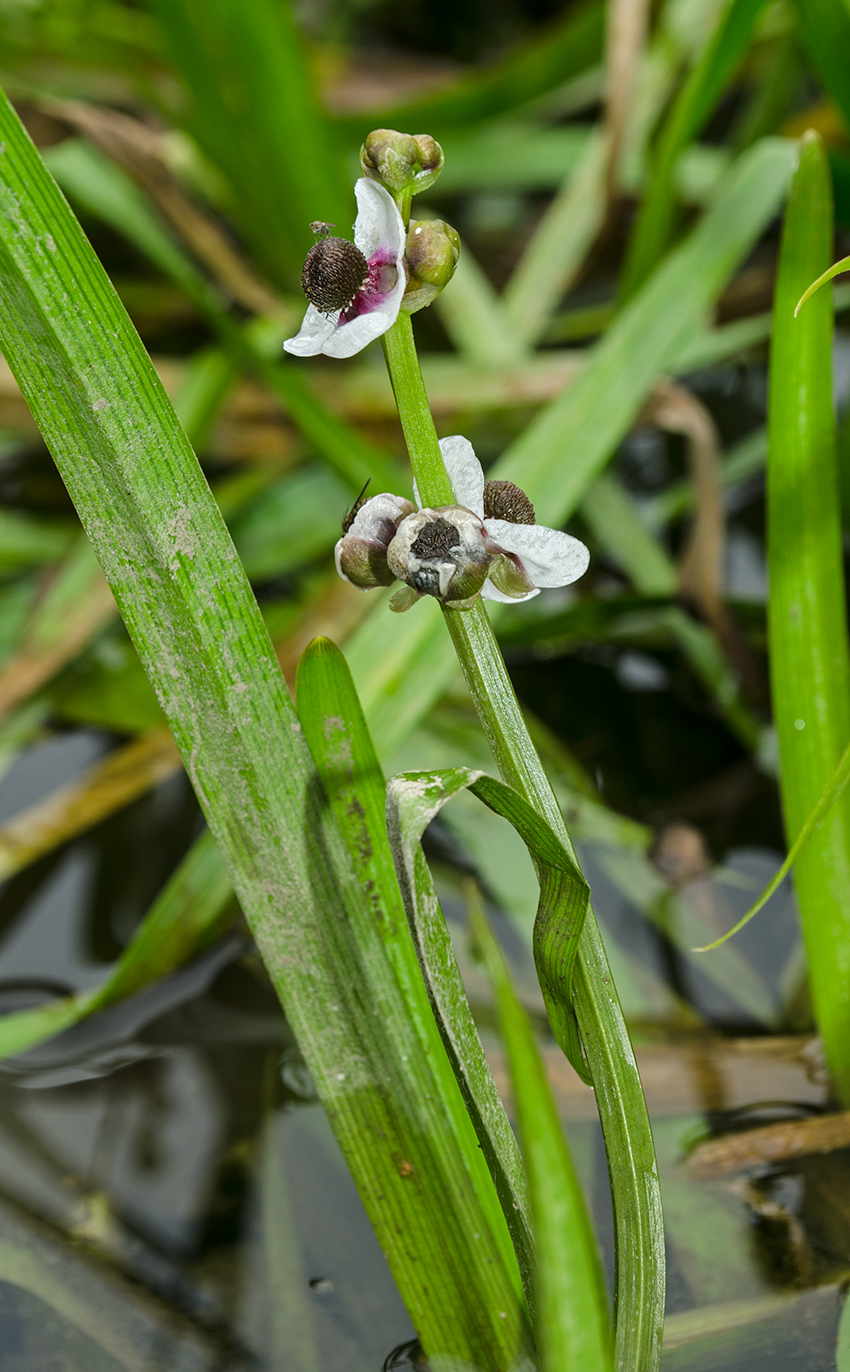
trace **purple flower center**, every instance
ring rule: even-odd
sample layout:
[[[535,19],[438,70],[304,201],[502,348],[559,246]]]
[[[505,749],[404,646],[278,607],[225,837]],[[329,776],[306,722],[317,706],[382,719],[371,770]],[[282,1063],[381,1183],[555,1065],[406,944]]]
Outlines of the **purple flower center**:
[[[350,306],[339,315],[338,326],[351,322],[359,316],[373,312],[380,307],[385,296],[395,288],[398,280],[398,272],[395,255],[387,245],[382,245],[367,262],[369,267],[367,279],[357,292]]]

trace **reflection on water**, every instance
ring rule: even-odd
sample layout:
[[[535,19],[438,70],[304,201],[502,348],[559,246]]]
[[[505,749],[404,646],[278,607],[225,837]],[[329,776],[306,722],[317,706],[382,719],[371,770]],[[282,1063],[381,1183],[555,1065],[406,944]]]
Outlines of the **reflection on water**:
[[[159,984],[0,1067],[0,1361],[1,1372],[226,1372],[364,1372],[421,1366],[414,1334],[267,979],[244,931],[238,928],[196,961]],[[670,1273],[665,1372],[827,1372],[833,1365],[840,1285],[850,1265],[850,1152],[810,1156],[723,1178],[696,1178],[685,1166],[686,1151],[705,1133],[818,1112],[827,1103],[816,1060],[794,1039],[723,1040],[695,1030],[682,1039],[662,1036],[638,1049],[662,1168]],[[198,827],[197,809],[182,777],[163,787],[70,848],[8,883],[0,897],[0,1009],[7,1011],[97,983]],[[561,1056],[550,1051],[553,1080],[610,1268],[610,1218],[604,1155],[591,1097]],[[623,894],[605,854],[589,852],[595,893],[621,961],[634,945],[651,974],[632,993],[646,1007],[666,967],[656,927]],[[104,738],[84,732],[32,751],[0,785],[0,815],[8,815],[71,777],[104,749]],[[705,877],[697,894],[704,918],[732,921],[771,868],[769,856],[741,853],[723,878]],[[757,959],[758,934],[741,947],[770,1004],[778,1001],[794,947],[793,907],[786,896],[770,929],[775,943]],[[680,970],[703,1013],[734,1020],[735,1009],[687,964]]]

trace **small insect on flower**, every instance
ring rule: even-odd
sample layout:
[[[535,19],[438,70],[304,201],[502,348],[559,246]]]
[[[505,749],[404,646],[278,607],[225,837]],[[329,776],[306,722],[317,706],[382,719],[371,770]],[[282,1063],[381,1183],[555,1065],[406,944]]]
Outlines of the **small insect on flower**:
[[[365,494],[371,482],[371,478],[368,478],[361,490],[353,505],[343,518],[342,525],[343,535],[347,534],[351,528],[355,520],[357,514],[366,502]]]
[[[399,210],[389,192],[377,183],[361,177],[354,186],[359,211],[354,227],[354,243],[328,233],[335,226],[318,220],[311,227],[317,239],[306,258],[302,274],[302,289],[310,302],[298,335],[284,342],[284,350],[299,356],[326,355],[341,358],[353,356],[392,326],[398,316],[407,284],[405,257],[406,234]]]

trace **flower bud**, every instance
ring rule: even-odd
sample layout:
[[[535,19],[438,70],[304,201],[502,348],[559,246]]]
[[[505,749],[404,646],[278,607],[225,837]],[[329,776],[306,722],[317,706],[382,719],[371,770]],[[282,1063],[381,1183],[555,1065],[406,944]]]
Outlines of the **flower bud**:
[[[415,512],[415,507],[409,500],[386,493],[368,499],[356,512],[344,533],[335,548],[335,561],[338,574],[345,580],[364,590],[392,584],[396,576],[387,563],[387,549],[395,537],[399,524],[408,516]]]
[[[428,189],[433,185],[442,170],[445,159],[440,145],[428,135],[410,135],[387,129],[378,129],[369,134],[361,149],[361,165],[364,175],[380,182],[396,194],[409,189],[414,194]]]
[[[402,309],[411,314],[430,304],[452,278],[460,256],[460,237],[452,227],[441,220],[427,221],[412,221],[409,227],[406,242],[406,260],[409,272],[409,281],[402,303]]]
[[[392,573],[419,595],[432,595],[451,608],[464,609],[472,605],[486,579],[492,558],[486,547],[486,533],[482,521],[469,510],[458,505],[432,509],[426,508],[410,515],[402,521],[387,551],[387,562]],[[396,597],[390,608],[406,609],[413,601],[409,595]]]

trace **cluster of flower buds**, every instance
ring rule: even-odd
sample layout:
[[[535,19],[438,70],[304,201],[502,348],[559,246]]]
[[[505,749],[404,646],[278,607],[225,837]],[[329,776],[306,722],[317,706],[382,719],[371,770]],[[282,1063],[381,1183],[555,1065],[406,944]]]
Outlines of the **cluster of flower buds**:
[[[354,355],[392,326],[401,310],[412,313],[429,304],[450,281],[460,256],[460,239],[455,230],[441,220],[413,222],[406,228],[398,202],[409,208],[409,196],[429,188],[440,174],[444,159],[440,146],[428,135],[413,136],[390,130],[377,130],[369,135],[361,150],[362,178],[354,185],[358,211],[354,227],[354,242],[330,234],[334,225],[317,222],[311,226],[316,240],[305,261],[301,285],[310,303],[298,334],[283,343],[286,351],[300,356],[327,355],[342,358]]]
[[[343,536],[336,545],[336,566],[341,577],[364,590],[390,585],[395,578],[404,584],[389,601],[392,610],[405,611],[423,595],[434,596],[451,609],[468,609],[479,596],[504,602],[526,600],[538,594],[540,588],[567,585],[585,573],[590,555],[584,545],[565,533],[535,524],[533,507],[524,492],[508,481],[486,482],[469,440],[457,436],[442,440],[440,446],[457,505],[418,509],[400,496],[381,494],[363,502],[345,522]]]
[[[379,182],[396,195],[408,192],[415,194],[430,189],[443,169],[444,155],[441,146],[429,135],[411,135],[388,129],[378,129],[370,133],[362,146],[360,156],[361,167],[364,175]]]

